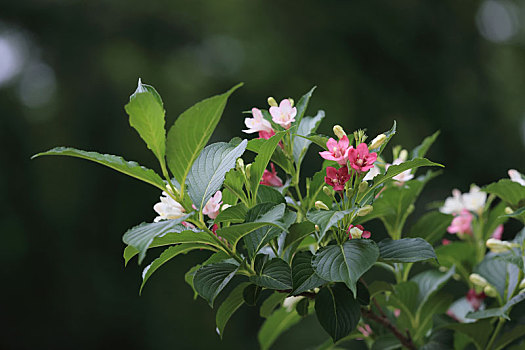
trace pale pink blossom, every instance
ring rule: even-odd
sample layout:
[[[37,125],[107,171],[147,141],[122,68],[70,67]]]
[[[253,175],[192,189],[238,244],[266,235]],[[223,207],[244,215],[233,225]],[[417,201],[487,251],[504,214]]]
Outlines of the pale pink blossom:
[[[336,139],[331,138],[327,141],[326,145],[328,150],[327,151],[319,152],[322,158],[329,160],[335,161],[341,165],[345,165],[347,160],[345,156],[347,151],[349,147],[349,140],[345,134],[339,141],[334,140]]]
[[[412,173],[411,169],[409,169],[393,177],[392,179],[397,181],[401,184],[414,178],[414,176]],[[403,163],[405,161],[401,158],[397,158],[392,164],[393,165],[398,165]],[[386,170],[391,165],[388,165],[387,163]]]
[[[508,169],[508,174],[511,180],[512,181],[518,183],[523,186],[525,186],[525,180],[523,176],[516,170],[514,169],[510,169],[509,171]]]
[[[265,169],[261,179],[260,184],[275,187],[280,187],[284,186],[282,181],[277,175],[274,164],[270,162],[271,172],[266,169]]]
[[[246,133],[264,132],[269,133],[273,131],[273,130],[269,121],[265,120],[260,109],[252,108],[252,114],[253,118],[245,118],[245,124],[248,129],[242,131]]]
[[[374,165],[367,173],[363,179],[363,181],[366,181],[373,180],[373,178],[381,173],[380,168],[376,165]]]
[[[453,242],[447,239],[442,239],[442,245],[448,245],[452,243]]]
[[[400,316],[401,312],[401,310],[397,308],[393,310],[393,313],[396,318]]]
[[[501,240],[504,227],[502,224],[501,224],[496,227],[496,228],[493,232],[491,236],[491,238],[498,239],[496,240]]]
[[[368,324],[363,324],[363,326],[358,326],[357,329],[364,337],[369,337],[373,332],[371,328]]]
[[[454,234],[458,233],[465,234],[472,234],[471,224],[473,219],[473,215],[467,210],[463,209],[460,214],[455,216],[450,225],[447,229],[447,232]]]
[[[274,106],[270,107],[269,111],[272,117],[272,120],[286,129],[290,128],[291,123],[295,121],[295,117],[297,113],[297,108],[293,107],[289,99],[285,99],[280,102],[279,107]]]
[[[219,213],[221,205],[222,205],[222,193],[221,191],[217,191],[214,196],[210,198],[204,207],[202,211],[203,214],[206,215],[212,219],[215,219]]]
[[[359,172],[365,172],[371,169],[374,165],[374,163],[377,159],[377,153],[375,152],[370,153],[368,147],[366,143],[360,143],[355,150],[352,146],[347,149],[345,156],[348,160],[351,167]]]
[[[175,201],[165,190],[160,198],[160,202],[156,203],[153,208],[159,215],[154,220],[154,222],[158,222],[161,220],[167,220],[176,219],[184,215],[185,211],[181,204]]]

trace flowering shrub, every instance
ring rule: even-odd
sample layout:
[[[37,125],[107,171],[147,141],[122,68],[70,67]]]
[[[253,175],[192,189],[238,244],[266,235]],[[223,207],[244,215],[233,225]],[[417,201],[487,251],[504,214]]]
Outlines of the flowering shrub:
[[[130,123],[159,161],[161,174],[117,156],[60,147],[37,155],[66,155],[94,161],[150,184],[161,191],[160,202],[152,206],[157,215],[152,221],[131,228],[123,235],[125,264],[136,256],[140,265],[147,255],[158,254],[144,270],[141,290],[155,271],[176,256],[195,250],[210,250],[210,257],[187,272],[185,280],[196,293],[216,309],[217,331],[222,338],[226,324],[235,311],[244,304],[258,306],[260,316],[266,319],[258,335],[261,348],[268,349],[281,333],[311,314],[315,314],[321,327],[329,336],[322,349],[334,348],[350,340],[359,339],[372,348],[447,349],[473,346],[479,349],[502,349],[525,335],[525,327],[510,320],[511,309],[525,298],[524,261],[525,229],[507,241],[503,240],[503,226],[510,218],[525,222],[525,177],[515,170],[509,171],[510,177],[481,188],[474,186],[465,194],[455,189],[439,209],[427,212],[409,228],[405,224],[423,187],[439,173],[433,170],[417,175],[418,168],[442,166],[424,158],[439,133],[429,136],[410,152],[398,146],[392,148],[392,159],[383,153],[396,131],[396,125],[367,144],[368,137],[363,129],[347,134],[341,126],[334,126],[334,137],[319,135],[316,130],[324,117],[324,111],[306,117],[306,110],[314,88],[298,100],[284,99],[278,104],[272,97],[268,99],[269,109],[252,108],[250,117],[245,118],[246,133],[259,136],[250,140],[238,138],[206,145],[220,118],[228,98],[239,86],[198,103],[181,114],[166,135],[164,103],[155,89],[139,81],[138,87],[125,107]],[[301,178],[301,165],[309,146],[316,146],[323,167],[310,178]],[[374,218],[382,222],[385,232],[375,232],[366,225]],[[372,268],[385,269],[388,275],[379,280],[369,272]],[[242,157],[247,150],[257,155],[252,163],[246,165]],[[159,255],[155,247],[163,247]],[[411,270],[418,263],[417,272]]]

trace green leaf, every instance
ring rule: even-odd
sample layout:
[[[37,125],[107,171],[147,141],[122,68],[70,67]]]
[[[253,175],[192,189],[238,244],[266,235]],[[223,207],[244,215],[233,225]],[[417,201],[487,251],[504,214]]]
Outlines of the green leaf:
[[[414,323],[414,318],[417,311],[418,300],[419,290],[418,285],[414,282],[408,281],[399,283],[394,286],[394,293],[391,294],[389,300],[389,304],[401,310],[401,318],[407,317],[411,324]]]
[[[262,288],[254,284],[249,284],[243,291],[243,299],[246,303],[247,305],[251,306],[255,306],[257,302],[260,295]]]
[[[383,151],[386,147],[390,141],[392,137],[396,134],[396,123],[395,119],[392,128],[388,131],[384,132],[386,138],[384,142],[380,147],[376,149],[370,150],[370,152],[376,152],[379,157]]]
[[[334,342],[348,335],[357,325],[361,316],[360,308],[359,304],[344,284],[337,284],[322,288],[315,298],[315,309],[318,320],[322,327],[332,338]]]
[[[365,239],[353,239],[345,242],[343,245],[331,245],[320,249],[312,259],[312,265],[318,276],[328,281],[335,282],[344,282],[353,293],[356,294],[356,283],[361,276],[372,267],[379,257],[379,250],[375,242]]]
[[[180,232],[187,229],[183,226],[179,224],[191,215],[185,215],[177,219],[163,221],[152,223],[143,223],[128,230],[123,236],[123,242],[135,248],[139,251],[139,264],[141,263],[145,256],[147,250],[155,237],[164,235],[169,232]]]
[[[508,345],[521,337],[525,336],[525,325],[520,324],[522,325],[517,325],[511,330],[500,335],[498,339],[494,345],[494,349],[499,350],[499,349],[503,349]]]
[[[466,316],[467,318],[476,319],[481,319],[495,317],[502,317],[510,321],[508,314],[510,310],[514,305],[519,303],[525,300],[525,293],[520,293],[515,296],[507,302],[504,306],[497,308],[486,309],[468,313]]]
[[[223,302],[218,309],[216,315],[216,322],[217,328],[219,335],[222,339],[224,333],[224,329],[227,323],[231,317],[244,302],[243,295],[243,289],[249,284],[246,282],[240,284],[233,289],[228,296]]]
[[[413,336],[415,341],[422,339],[425,335],[432,327],[432,320],[434,315],[442,314],[446,312],[451,304],[453,300],[452,296],[447,294],[436,293],[430,297],[428,301],[421,309],[418,315],[419,322],[417,328]]]
[[[172,246],[163,251],[160,256],[144,269],[143,276],[143,280],[140,289],[139,294],[141,294],[143,288],[148,280],[154,272],[167,262],[178,255],[185,254],[190,251],[198,249],[211,250],[216,251],[212,246],[205,244],[181,244],[179,245]]]
[[[207,300],[210,306],[213,307],[213,303],[216,297],[234,276],[238,268],[238,266],[234,264],[226,263],[221,262],[202,266],[197,270],[193,279],[193,284],[198,294],[206,300]]]
[[[312,260],[313,254],[308,251],[302,251],[296,253],[292,261],[292,265],[293,295],[297,295],[301,293],[312,289],[320,286],[327,282],[321,278],[317,275],[312,267]]]
[[[244,179],[242,174],[234,169],[232,169],[227,173],[225,177],[224,184],[225,190],[229,191],[242,201],[243,203],[248,204],[248,200],[245,193],[243,189],[244,185]]]
[[[525,187],[520,184],[509,179],[502,179],[497,182],[486,186],[483,189],[485,192],[496,195],[504,201],[508,203],[512,206],[517,206],[521,203],[525,203]]]
[[[326,142],[327,143],[329,139],[329,137],[324,135],[315,134],[310,136],[296,135],[299,137],[307,140],[314,143],[320,147],[324,150],[327,150]],[[352,135],[347,135],[349,139],[350,142]]]
[[[446,325],[445,327],[462,333],[468,336],[474,343],[477,349],[481,350],[484,349],[491,335],[493,330],[493,326],[489,320],[483,320],[473,323],[454,323]]]
[[[429,161],[428,159],[422,158],[414,158],[416,159],[409,160],[400,164],[396,165],[391,165],[385,174],[381,174],[377,175],[374,179],[374,183],[372,187],[370,187],[363,197],[374,188],[401,173],[407,170],[416,168],[424,166],[436,166],[443,167],[443,165]]]
[[[430,259],[437,259],[435,252],[431,245],[423,239],[419,238],[403,238],[405,239],[396,240],[386,239],[378,243],[378,245],[380,252],[380,259],[389,262],[397,262],[402,263],[424,261]]]
[[[166,153],[169,167],[174,176],[184,189],[185,180],[193,164],[207,143],[220,119],[229,96],[238,88],[243,84],[238,84],[224,94],[218,95],[199,102],[182,113],[168,132]]]
[[[462,266],[466,266],[467,271],[471,271],[473,267],[476,262],[476,247],[470,242],[454,241],[447,245],[443,245],[436,248],[436,253],[438,260],[442,266],[449,268],[454,265]]]
[[[279,258],[274,258],[265,264],[263,269],[260,275],[250,276],[250,281],[260,286],[272,289],[285,290],[292,289],[292,276],[290,266],[283,260]]]
[[[329,229],[336,224],[341,220],[348,214],[352,212],[352,209],[342,211],[326,210],[319,210],[315,209],[317,210],[312,210],[307,213],[307,219],[313,223],[318,225],[320,230],[319,235],[319,240],[321,240]]]
[[[310,234],[315,231],[315,225],[308,221],[302,221],[304,222],[296,223],[292,224],[289,228],[289,232],[286,236],[283,250],[285,250],[292,244],[300,241]]]
[[[316,131],[319,125],[323,119],[325,115],[324,111],[320,110],[315,117],[307,117],[303,118],[300,122],[296,133],[293,137],[293,157],[297,167],[298,169],[312,141],[299,137],[295,137],[298,135],[302,136],[306,136]]]
[[[279,146],[274,151],[271,157],[271,161],[277,165],[281,168],[288,174],[292,174],[294,170],[293,171],[293,166],[291,161],[290,161]],[[258,154],[262,145],[266,144],[267,140],[263,139],[252,139],[248,142],[247,149]]]
[[[415,282],[418,286],[419,290],[419,294],[418,299],[419,308],[420,310],[430,297],[432,295],[440,289],[452,276],[456,272],[454,267],[444,273],[434,270],[428,270],[420,273],[412,278],[411,281]]]
[[[360,305],[366,306],[370,304],[370,294],[367,287],[366,288],[365,284],[360,281],[358,281],[357,286],[357,301],[358,301]]]
[[[311,97],[313,93],[316,88],[316,86],[314,86],[304,95],[299,100],[296,105],[297,113],[295,119],[295,124],[300,124],[305,113]]]
[[[384,334],[380,336],[374,341],[372,348],[370,349],[372,350],[391,350],[400,349],[402,346],[397,338],[392,334]]]
[[[525,207],[523,207],[516,210],[510,214],[503,215],[503,218],[513,218],[518,220],[525,224]]]
[[[39,153],[33,156],[31,159],[42,156],[49,155],[57,156],[57,155],[77,157],[99,163],[125,174],[150,184],[162,190],[166,190],[166,185],[160,176],[152,170],[139,165],[138,163],[131,161],[127,161],[121,157],[113,155],[103,154],[79,150],[67,147],[57,147],[45,152]]]
[[[287,229],[291,224],[295,222],[297,216],[295,212],[286,211],[282,219],[282,227],[269,226],[265,226],[257,229],[244,236],[243,240],[246,248],[250,257],[251,258],[257,254],[262,248],[272,240],[280,236],[283,231],[283,228]],[[270,205],[270,209],[273,205],[273,203],[266,203]]]
[[[217,231],[217,235],[226,239],[234,248],[239,240],[246,235],[255,230],[264,226],[270,225],[278,227],[284,231],[286,231],[286,229],[280,221],[284,214],[286,205],[284,204],[280,204],[260,215],[252,222],[247,222],[242,224],[232,225],[228,227],[224,227],[218,230]],[[249,210],[247,214],[247,220],[255,208],[260,208],[257,206]]]
[[[226,173],[231,169],[235,167],[236,161],[245,151],[247,140],[243,140],[238,146],[222,142],[212,144],[204,148],[202,152],[196,160],[187,176],[188,189],[188,193],[195,206],[201,211],[209,200],[221,187],[224,181]]]
[[[256,197],[262,176],[278,144],[284,136],[285,132],[279,132],[263,143],[258,150],[258,154],[255,159],[251,166],[250,171],[250,185],[252,196]]]
[[[257,337],[261,348],[261,350],[268,350],[275,341],[281,334],[300,321],[301,317],[293,310],[289,312],[284,308],[280,308],[267,318],[260,329]]]
[[[287,295],[288,294],[275,291],[263,302],[260,308],[260,316],[264,318],[268,318],[273,312],[276,306],[280,305],[284,300],[287,296]]]
[[[124,107],[129,117],[129,124],[137,131],[148,147],[155,155],[161,164],[162,168],[165,169],[166,136],[165,125],[165,113],[160,96],[152,86],[142,84],[139,78],[137,90],[130,96],[130,102]]]
[[[326,168],[324,165],[321,170],[315,173],[310,183],[308,194],[308,200],[307,204],[306,209],[310,209],[314,207],[315,201],[319,200],[323,201],[326,205],[330,206],[332,203],[332,198],[326,195],[322,190],[326,184],[325,180],[326,172]]]
[[[440,133],[440,131],[437,131],[433,134],[425,138],[420,145],[416,146],[413,150],[411,159],[418,158],[423,158],[426,154],[428,150],[436,140]]]
[[[247,211],[246,206],[242,203],[229,207],[219,213],[215,220],[216,223],[225,222],[236,223],[240,223],[244,222]]]
[[[453,217],[449,215],[444,214],[437,211],[433,211],[427,213],[420,217],[418,221],[412,226],[408,235],[410,237],[420,237],[433,244],[443,237],[446,232],[446,228],[450,225]]]
[[[264,203],[276,203],[274,204],[286,203],[285,199],[281,193],[275,188],[274,188],[270,186],[264,185],[259,187],[259,189],[257,193],[257,201],[256,199],[257,204]]]
[[[198,296],[198,294],[194,287],[193,280],[194,276],[196,272],[202,265],[198,264],[199,265],[194,266],[189,270],[186,273],[184,277],[185,281],[192,289],[194,293],[194,300],[196,300]]]
[[[507,266],[506,262],[497,258],[493,256],[485,257],[483,261],[473,270],[482,276],[493,286],[494,286],[502,298],[505,299],[505,292],[508,275]]]
[[[305,317],[307,316],[309,312],[309,308],[310,302],[309,298],[303,298],[297,303],[295,308],[297,312],[301,317]]]

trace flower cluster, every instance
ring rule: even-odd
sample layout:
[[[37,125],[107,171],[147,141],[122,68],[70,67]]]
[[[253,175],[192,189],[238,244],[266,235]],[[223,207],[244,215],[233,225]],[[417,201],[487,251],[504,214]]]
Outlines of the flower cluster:
[[[284,129],[289,129],[294,121],[297,114],[297,108],[293,106],[293,100],[289,99],[283,99],[278,106],[273,98],[269,98],[270,107],[269,112],[272,122]],[[274,135],[275,135],[275,130],[270,121],[265,118],[262,111],[257,108],[252,108],[252,118],[245,118],[244,122],[247,128],[244,132],[249,134],[254,133],[259,133],[259,138],[268,139]]]

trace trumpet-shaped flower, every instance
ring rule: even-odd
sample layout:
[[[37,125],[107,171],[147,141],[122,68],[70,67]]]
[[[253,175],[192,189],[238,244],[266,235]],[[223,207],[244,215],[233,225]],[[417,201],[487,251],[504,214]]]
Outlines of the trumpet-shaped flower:
[[[447,233],[448,232],[452,234],[458,233],[465,234],[472,234],[471,224],[473,216],[467,209],[463,209],[461,213],[455,216],[450,225],[447,229]]]
[[[272,127],[269,121],[265,120],[260,109],[252,108],[252,114],[253,118],[245,118],[245,124],[248,129],[242,131],[246,133],[265,132],[269,133],[273,131]]]
[[[363,226],[361,225],[350,225],[347,231],[349,235],[349,239],[369,238],[371,237],[371,233],[369,231],[365,231]]]
[[[284,186],[282,180],[278,177],[273,163],[270,163],[271,171],[265,169],[261,179],[260,184],[275,187],[280,187]]]
[[[289,99],[285,99],[280,102],[279,107],[274,106],[270,107],[269,111],[272,117],[272,120],[286,129],[290,128],[291,123],[295,121],[295,117],[297,113],[297,108],[293,107]]]
[[[155,223],[161,220],[167,220],[176,219],[184,215],[185,211],[181,204],[175,201],[165,190],[160,198],[160,202],[156,203],[153,208],[159,215],[154,220]]]
[[[203,209],[202,212],[204,215],[208,215],[211,219],[215,219],[219,213],[221,205],[222,205],[222,193],[221,191],[217,191],[214,196],[211,197],[206,204]]]
[[[360,143],[355,149],[351,146],[346,152],[345,156],[348,160],[352,168],[359,172],[365,172],[371,169],[374,165],[374,163],[377,159],[377,153],[375,152],[370,153],[368,147],[366,143]]]
[[[330,138],[326,143],[328,151],[319,152],[322,158],[329,160],[335,161],[341,165],[345,165],[347,160],[346,153],[349,147],[349,140],[345,134],[339,141],[334,140],[336,139]]]
[[[351,178],[348,172],[348,167],[344,166],[339,169],[332,167],[327,167],[326,170],[327,176],[325,176],[325,183],[333,187],[335,191],[343,191],[345,183]]]
[[[508,174],[511,180],[512,181],[518,183],[523,186],[525,186],[525,179],[518,171],[514,169],[510,169],[509,171],[508,169]]]
[[[273,136],[275,135],[275,131],[271,130],[272,131],[259,131],[259,139],[269,139]]]

